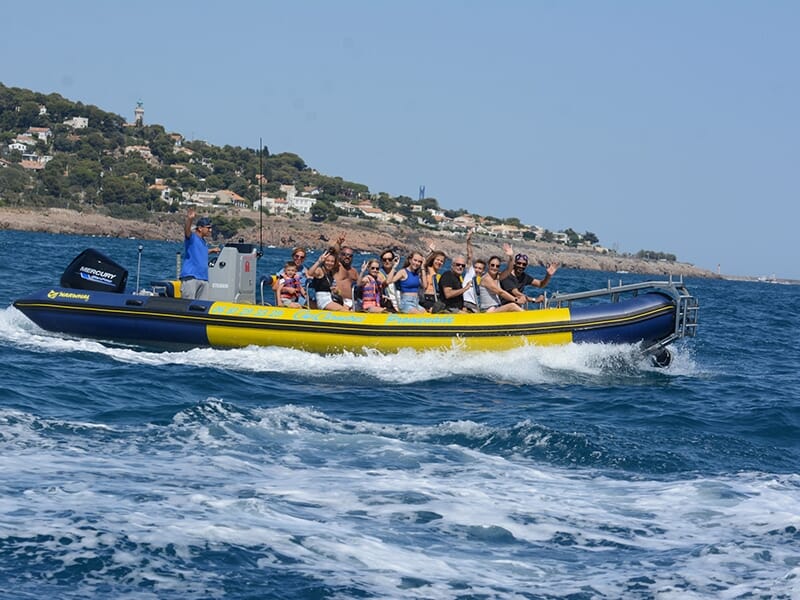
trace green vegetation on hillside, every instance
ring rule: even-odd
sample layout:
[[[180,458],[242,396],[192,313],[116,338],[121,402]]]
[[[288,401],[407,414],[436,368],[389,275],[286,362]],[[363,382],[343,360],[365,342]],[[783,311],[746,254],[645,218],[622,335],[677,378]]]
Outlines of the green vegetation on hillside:
[[[309,216],[314,221],[333,221],[344,214],[367,218],[362,209],[365,203],[407,226],[458,231],[473,227],[489,235],[557,243],[572,247],[597,245],[600,239],[592,232],[578,233],[570,228],[560,233],[524,225],[517,218],[501,219],[489,216],[470,215],[466,210],[442,209],[435,198],[416,199],[371,192],[366,185],[318,173],[295,153],[270,154],[266,148],[259,156],[259,150],[227,145],[220,148],[201,141],[186,141],[180,133],[169,132],[161,125],[130,124],[122,117],[82,103],[70,101],[57,94],[46,94],[0,85],[0,206],[91,208],[118,218],[143,219],[154,213],[178,211],[180,202],[195,201],[199,193],[227,191],[227,203],[250,208],[261,198],[286,198],[286,185],[302,194],[314,194]],[[674,255],[641,250],[648,257],[675,261]],[[215,198],[211,203],[223,202]]]

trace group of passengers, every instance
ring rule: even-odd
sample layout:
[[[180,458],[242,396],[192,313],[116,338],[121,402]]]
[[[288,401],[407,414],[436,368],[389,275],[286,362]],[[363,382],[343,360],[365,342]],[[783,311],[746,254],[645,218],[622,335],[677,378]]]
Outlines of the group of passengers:
[[[370,259],[363,264],[360,275],[352,265],[354,250],[345,244],[345,236],[340,236],[334,245],[324,252],[311,267],[305,269],[306,250],[300,246],[292,251],[292,258],[276,276],[273,287],[280,305],[295,308],[313,305],[306,290],[313,289],[315,306],[323,310],[416,313],[431,312],[487,312],[518,311],[529,302],[542,302],[543,296],[529,298],[524,291],[527,286],[544,288],[559,267],[555,263],[548,265],[543,280],[536,279],[525,272],[528,262],[527,254],[514,254],[511,245],[504,244],[507,267],[501,272],[502,258],[495,255],[484,261],[480,259],[473,261],[472,232],[467,234],[467,257],[457,256],[452,259],[450,270],[440,275],[447,258],[444,252],[437,251],[432,244],[427,259],[420,252],[412,252],[398,270],[399,258],[390,248],[381,253],[380,260]],[[184,258],[180,275],[182,298],[208,298],[208,256],[221,250],[215,247],[209,248],[205,240],[214,227],[209,217],[200,217],[195,224],[196,213],[193,207],[187,211],[185,223]],[[354,289],[359,297],[354,299]]]
[[[318,309],[340,311],[391,312],[410,313],[443,312],[465,313],[520,311],[530,302],[538,303],[543,300],[542,294],[535,298],[525,295],[526,286],[544,288],[558,269],[558,263],[549,264],[542,279],[537,279],[527,274],[528,256],[520,253],[514,255],[511,245],[504,244],[506,268],[501,271],[502,257],[493,254],[487,261],[480,259],[473,260],[472,232],[467,234],[467,256],[456,255],[451,261],[450,270],[440,274],[447,259],[446,254],[431,247],[427,259],[420,252],[412,252],[398,269],[400,257],[389,248],[380,254],[380,259],[365,260],[359,273],[353,266],[354,250],[344,243],[343,235],[308,268],[304,267],[306,252],[304,248],[294,248],[292,258],[276,276],[274,287],[278,301],[283,306],[297,308],[314,303]],[[306,288],[314,291],[314,301],[307,297]]]

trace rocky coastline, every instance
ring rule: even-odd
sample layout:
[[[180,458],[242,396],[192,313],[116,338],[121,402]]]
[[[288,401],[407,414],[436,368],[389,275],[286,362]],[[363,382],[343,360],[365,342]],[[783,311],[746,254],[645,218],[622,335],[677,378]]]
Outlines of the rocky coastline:
[[[360,251],[379,253],[383,248],[392,248],[404,253],[414,250],[427,251],[431,244],[451,256],[465,253],[464,235],[417,229],[363,219],[341,218],[332,223],[315,223],[303,216],[265,216],[262,225],[240,230],[236,236],[252,243],[278,247],[302,246],[311,249],[323,249],[343,233],[349,245]],[[183,213],[168,213],[152,214],[147,221],[118,219],[93,211],[80,211],[58,208],[27,209],[0,207],[0,229],[51,233],[118,237],[157,240],[182,240]],[[591,249],[573,249],[549,243],[506,240],[477,235],[472,239],[476,255],[485,258],[493,254],[502,254],[503,243],[510,242],[515,251],[529,253],[532,263],[558,262],[565,268],[671,276],[718,278],[717,274],[687,263],[645,260],[616,254],[601,254]],[[225,209],[226,217],[254,217],[254,212]]]

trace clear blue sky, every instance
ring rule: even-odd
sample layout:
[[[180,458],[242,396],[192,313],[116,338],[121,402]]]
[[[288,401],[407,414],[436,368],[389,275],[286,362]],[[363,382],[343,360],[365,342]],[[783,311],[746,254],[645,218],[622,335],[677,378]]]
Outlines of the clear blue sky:
[[[460,208],[550,228],[595,232],[602,244],[628,253],[644,249],[671,252],[686,262],[730,274],[800,278],[798,242],[800,144],[800,1],[506,1],[488,2],[447,0],[226,2],[150,1],[121,2],[47,1],[3,3],[0,81],[6,85],[59,94],[132,118],[136,100],[143,100],[146,123],[158,123],[191,139],[256,148],[261,137],[271,152],[295,152],[318,171],[368,185],[371,191],[416,197],[420,185],[445,208]]]

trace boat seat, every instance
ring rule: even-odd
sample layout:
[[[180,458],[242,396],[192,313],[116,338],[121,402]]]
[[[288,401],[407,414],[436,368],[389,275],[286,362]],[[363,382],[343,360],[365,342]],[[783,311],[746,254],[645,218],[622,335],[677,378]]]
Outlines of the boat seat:
[[[181,296],[181,284],[180,280],[161,280],[150,282],[154,293],[158,296],[180,298]]]
[[[265,296],[265,288],[268,287],[273,290],[273,306],[280,306],[277,296],[276,284],[278,279],[277,275],[271,275],[269,276],[261,276],[259,284],[260,288],[261,302],[262,305],[270,305]]]

